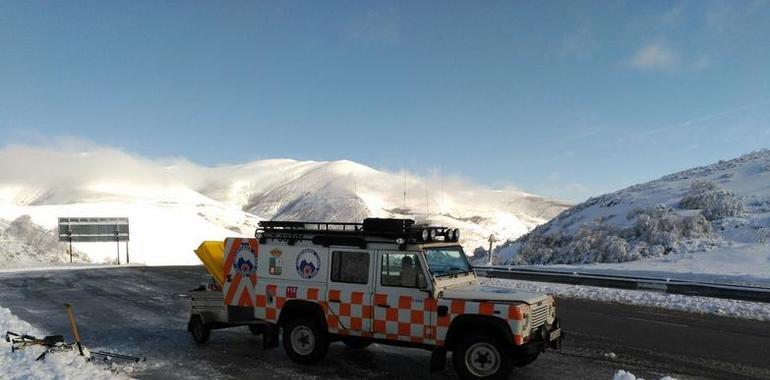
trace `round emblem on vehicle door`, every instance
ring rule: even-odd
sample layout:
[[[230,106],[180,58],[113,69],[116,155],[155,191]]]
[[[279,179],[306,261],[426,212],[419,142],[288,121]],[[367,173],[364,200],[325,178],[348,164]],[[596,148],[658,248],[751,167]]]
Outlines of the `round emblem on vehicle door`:
[[[319,273],[321,261],[320,257],[316,251],[310,248],[306,248],[299,252],[296,259],[296,269],[301,278],[306,279],[312,279]]]
[[[246,277],[256,275],[257,269],[257,260],[255,255],[248,243],[243,243],[240,247],[236,254],[235,259],[233,263],[233,268],[235,272],[240,274],[242,277]]]

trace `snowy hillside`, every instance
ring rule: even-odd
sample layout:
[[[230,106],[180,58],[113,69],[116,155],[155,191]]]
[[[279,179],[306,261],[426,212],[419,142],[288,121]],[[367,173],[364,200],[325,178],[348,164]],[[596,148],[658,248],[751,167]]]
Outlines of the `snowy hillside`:
[[[59,216],[77,217],[122,216],[130,218],[131,230],[130,255],[133,262],[155,265],[168,264],[193,264],[198,262],[192,251],[203,240],[215,240],[230,236],[251,236],[259,220],[268,219],[332,221],[359,221],[368,216],[387,217],[409,217],[462,228],[461,242],[469,253],[479,246],[486,247],[489,236],[493,234],[500,242],[520,236],[569,207],[565,203],[532,195],[513,189],[493,190],[455,178],[423,178],[406,173],[388,173],[348,161],[319,162],[282,159],[256,161],[240,165],[203,167],[184,160],[158,161],[147,160],[110,148],[56,149],[12,145],[0,150],[0,162],[13,162],[17,165],[0,165],[0,218],[11,220],[21,215],[30,215],[34,223],[53,228]],[[115,244],[78,243],[75,248],[87,253],[95,262],[112,261],[116,254]],[[78,170],[51,170],[51,163]],[[125,255],[125,247],[121,245],[121,256]]]
[[[683,271],[705,271],[760,274],[770,268],[770,171],[770,150],[763,150],[734,159],[669,175],[654,181],[630,187],[617,192],[596,197],[565,211],[548,223],[540,226],[517,241],[505,244],[495,251],[495,262],[510,264],[562,264],[611,263],[635,261],[663,266],[679,267]]]

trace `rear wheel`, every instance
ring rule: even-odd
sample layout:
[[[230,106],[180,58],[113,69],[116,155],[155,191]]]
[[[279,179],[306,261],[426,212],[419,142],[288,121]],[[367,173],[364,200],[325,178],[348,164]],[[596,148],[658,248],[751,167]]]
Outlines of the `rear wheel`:
[[[367,339],[363,339],[355,337],[343,337],[341,340],[348,348],[353,349],[362,349],[368,347],[372,342]]]
[[[286,352],[293,361],[307,365],[321,360],[325,355],[328,349],[329,343],[327,332],[323,330],[314,319],[305,317],[299,317],[289,320],[283,327],[283,345]]]
[[[512,371],[513,364],[508,351],[503,340],[494,335],[484,332],[464,334],[456,346],[452,354],[453,365],[460,378],[465,379],[507,379]]]
[[[194,341],[200,344],[206,343],[209,339],[211,331],[209,327],[205,325],[200,317],[194,316],[190,322],[190,331]]]

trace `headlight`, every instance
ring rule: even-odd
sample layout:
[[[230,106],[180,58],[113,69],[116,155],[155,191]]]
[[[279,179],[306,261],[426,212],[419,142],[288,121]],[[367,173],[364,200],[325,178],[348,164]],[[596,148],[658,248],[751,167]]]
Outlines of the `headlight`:
[[[423,241],[428,241],[429,237],[429,231],[427,229],[423,229],[422,232],[421,237]]]
[[[437,232],[436,229],[431,229],[430,232],[430,240],[434,240],[435,241],[437,236]]]
[[[446,232],[446,239],[449,241],[454,240],[454,231],[451,229],[447,229]]]
[[[455,240],[459,240],[460,235],[460,231],[459,228],[455,228],[457,229],[454,229],[453,238]]]
[[[525,332],[529,330],[530,326],[530,318],[529,314],[525,314],[523,319],[522,330]]]

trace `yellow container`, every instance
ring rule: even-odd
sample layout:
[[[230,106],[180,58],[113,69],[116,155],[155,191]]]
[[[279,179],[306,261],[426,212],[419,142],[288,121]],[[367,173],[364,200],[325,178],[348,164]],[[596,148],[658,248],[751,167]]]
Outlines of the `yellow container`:
[[[204,241],[195,251],[196,254],[210,273],[220,286],[223,286],[224,280],[224,242],[220,241]]]

